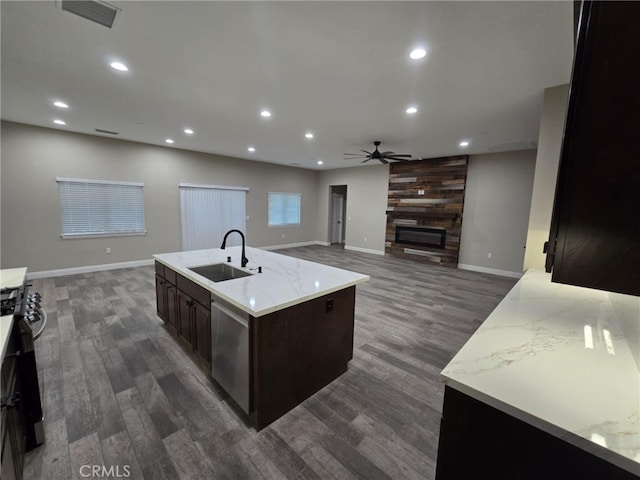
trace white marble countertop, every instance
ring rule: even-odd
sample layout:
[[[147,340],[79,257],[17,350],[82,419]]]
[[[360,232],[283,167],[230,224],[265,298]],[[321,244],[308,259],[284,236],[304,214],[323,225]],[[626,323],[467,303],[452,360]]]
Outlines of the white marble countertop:
[[[232,304],[255,317],[262,316],[369,280],[369,276],[354,272],[307,261],[251,247],[246,247],[246,256],[250,260],[245,268],[240,268],[241,247],[236,246],[223,249],[213,249],[170,253],[153,255],[156,260],[212,292],[212,294]],[[254,274],[249,276],[220,282],[213,282],[193,272],[188,268],[226,262],[228,255],[233,259],[229,265]],[[262,273],[253,273],[258,266],[262,266]]]
[[[14,268],[10,269],[4,269],[0,270],[0,289],[9,288],[16,288],[21,286],[25,282],[27,269],[25,268]],[[0,318],[0,345],[2,348],[0,359],[3,359],[7,348],[9,337],[13,323],[13,315],[6,315],[1,317]]]
[[[550,274],[538,271],[528,271],[440,374],[447,385],[473,397],[598,456],[636,475],[640,475],[640,315],[640,297],[625,295],[550,282]]]

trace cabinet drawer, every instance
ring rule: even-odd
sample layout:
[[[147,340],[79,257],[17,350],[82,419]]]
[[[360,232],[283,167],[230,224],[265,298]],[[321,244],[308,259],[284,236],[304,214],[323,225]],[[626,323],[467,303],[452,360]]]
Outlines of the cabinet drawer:
[[[176,286],[176,272],[160,263],[156,261],[155,264],[155,270],[156,274],[160,276],[170,283]]]
[[[164,265],[157,261],[155,261],[155,270],[156,274],[164,278],[165,276],[165,269]]]
[[[176,285],[176,279],[177,273],[171,269],[167,267],[164,268],[165,275],[165,279],[170,283],[174,285]]]
[[[199,303],[207,309],[210,310],[210,292],[206,289],[196,284],[190,280],[176,273],[177,278],[177,282],[176,284],[179,290],[183,292]]]

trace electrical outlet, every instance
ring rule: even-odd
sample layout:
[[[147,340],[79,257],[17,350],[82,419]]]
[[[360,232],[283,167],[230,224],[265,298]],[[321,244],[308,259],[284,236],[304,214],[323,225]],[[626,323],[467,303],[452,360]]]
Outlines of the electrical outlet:
[[[421,196],[425,195],[425,190],[421,189],[418,190],[418,195]]]
[[[327,299],[325,305],[325,312],[328,313],[332,312],[333,310],[334,302],[333,298],[329,298],[331,299]]]
[[[282,236],[283,240],[285,238],[285,234],[283,232]]]
[[[492,253],[488,253],[487,256],[490,260],[492,257]]]
[[[364,237],[364,242],[367,242],[367,237]]]
[[[111,249],[112,248],[108,247],[106,249],[106,254],[111,254]]]

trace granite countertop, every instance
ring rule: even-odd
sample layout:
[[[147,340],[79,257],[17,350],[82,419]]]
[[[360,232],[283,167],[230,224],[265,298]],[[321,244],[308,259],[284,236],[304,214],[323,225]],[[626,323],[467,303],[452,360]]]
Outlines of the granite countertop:
[[[445,368],[440,375],[445,384],[524,421],[637,475],[640,470],[640,297],[554,283],[550,282],[550,274],[538,271],[528,271]]]
[[[26,278],[27,268],[13,268],[11,269],[4,269],[0,270],[0,289],[9,288],[18,288],[23,284]],[[13,322],[13,315],[0,316],[0,345],[2,349],[0,359],[3,359],[5,354]]]
[[[246,256],[250,261],[244,269],[240,267],[241,246],[223,249],[214,249],[158,254],[153,256],[156,260],[210,291],[214,295],[228,302],[255,317],[262,316],[369,280],[370,276],[299,259],[251,247],[246,247]],[[193,267],[226,262],[228,255],[233,259],[229,265],[254,274],[249,276],[215,283],[188,269]],[[262,266],[262,273],[254,273],[258,266]]]

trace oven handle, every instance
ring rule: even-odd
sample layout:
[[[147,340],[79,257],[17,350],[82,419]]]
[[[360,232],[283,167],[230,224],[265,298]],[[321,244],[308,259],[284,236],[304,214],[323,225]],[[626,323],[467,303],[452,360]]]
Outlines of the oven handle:
[[[33,339],[34,341],[38,339],[41,335],[43,332],[47,322],[47,315],[43,308],[39,309],[38,310],[38,314],[39,313],[42,320],[40,328],[37,332],[33,334]]]

